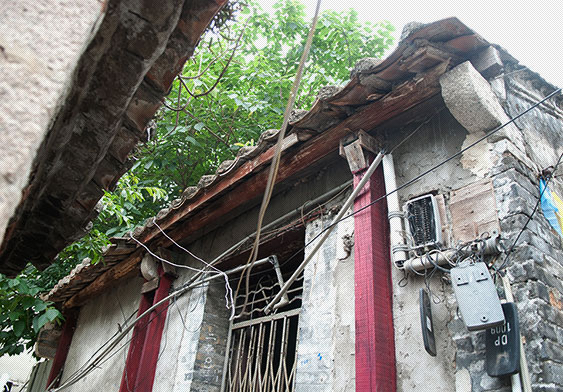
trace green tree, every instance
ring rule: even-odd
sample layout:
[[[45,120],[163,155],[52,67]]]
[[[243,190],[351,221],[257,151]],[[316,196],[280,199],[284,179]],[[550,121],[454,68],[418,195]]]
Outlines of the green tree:
[[[274,6],[273,12],[265,12],[256,3],[250,3],[238,16],[237,20],[225,23],[221,32],[211,33],[204,37],[195,54],[173,86],[165,107],[157,114],[155,136],[137,154],[139,160],[134,170],[136,175],[176,195],[188,186],[195,184],[202,175],[214,172],[222,161],[233,158],[242,146],[253,145],[263,131],[279,127],[311,22],[306,16],[303,4],[295,0],[279,0]],[[380,57],[392,42],[392,27],[388,22],[377,23],[361,22],[356,11],[339,12],[327,10],[320,17],[297,101],[296,107],[308,109],[315,100],[317,91],[324,85],[341,85],[348,81],[350,70],[359,59],[366,57]]]
[[[157,113],[150,140],[135,151],[137,161],[130,172],[123,176],[114,192],[106,192],[99,205],[101,211],[90,232],[80,240],[72,244],[59,254],[55,263],[42,272],[30,265],[15,279],[0,278],[0,308],[1,312],[0,354],[14,354],[33,345],[39,328],[47,321],[60,320],[60,314],[51,304],[36,298],[38,293],[47,291],[87,256],[95,263],[101,261],[101,250],[111,236],[122,236],[174,199],[187,187],[196,184],[202,175],[214,172],[222,161],[233,158],[241,147],[254,144],[263,131],[279,127],[310,25],[302,3],[297,0],[279,0],[268,13],[252,0],[246,5],[234,3],[223,13],[202,39],[195,53],[173,85],[165,106]],[[296,107],[308,109],[315,100],[317,91],[324,85],[341,85],[348,81],[350,70],[359,59],[366,57],[380,57],[392,43],[392,26],[386,22],[361,22],[356,11],[339,12],[327,10],[321,14],[297,100]]]
[[[9,279],[0,273],[0,356],[5,354],[14,355],[23,352],[25,348],[32,348],[40,329],[48,322],[61,319],[60,311],[55,308],[51,302],[46,302],[35,296],[42,290],[24,273],[13,279]]]

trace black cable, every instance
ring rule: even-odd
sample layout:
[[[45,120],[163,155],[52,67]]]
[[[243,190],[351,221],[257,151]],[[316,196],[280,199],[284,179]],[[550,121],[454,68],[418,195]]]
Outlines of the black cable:
[[[340,222],[362,211],[386,198],[390,195],[399,191],[416,182],[431,172],[447,163],[497,132],[537,107],[557,94],[561,92],[562,88],[558,88],[544,98],[520,113],[505,123],[492,130],[477,140],[441,162],[393,190],[386,193],[375,200],[335,222],[333,222],[322,230],[299,250],[282,263],[281,266],[285,265],[295,257],[302,252],[326,231]],[[502,264],[498,269],[499,270],[505,267],[509,256],[518,240],[537,209],[541,201],[541,197],[547,188],[547,184],[551,178],[546,181],[546,185],[534,209],[507,254]],[[563,156],[563,153],[553,169],[554,173]],[[111,340],[111,338],[96,351],[97,352]],[[168,310],[170,303],[163,310]],[[415,133],[419,128],[412,132]],[[118,351],[123,347],[122,345]]]
[[[362,211],[386,198],[390,195],[399,191],[416,182],[425,176],[432,172],[476,145],[494,134],[505,127],[537,107],[554,96],[561,92],[562,88],[558,88],[547,96],[530,107],[489,132],[474,142],[427,170],[393,190],[388,192],[380,197],[355,211],[341,218],[340,220],[333,222],[322,230],[314,237],[300,250],[294,254],[282,264],[282,266],[295,257],[324,233],[328,229],[342,221]]]
[[[84,367],[95,357],[97,353],[98,353],[120,333],[119,329],[89,357],[82,366],[73,373],[66,378],[65,382],[60,381],[62,385],[70,380],[77,375],[80,377],[70,385],[73,385],[84,376],[79,376],[80,372],[83,372]],[[120,351],[130,343],[137,335],[133,329],[131,337],[118,347],[111,349],[115,351],[110,354],[108,353],[106,358],[105,358],[98,363],[96,367],[100,366]],[[151,312],[146,315],[142,318],[149,317],[146,325],[141,328],[141,330],[145,329],[165,311],[171,306],[172,302],[173,301],[169,301],[169,303],[165,305],[165,309],[161,309],[157,312]],[[137,313],[136,310],[133,314]]]
[[[519,239],[527,227],[527,226],[532,219],[540,204],[542,199],[543,195],[548,188],[549,181],[554,177],[550,175],[546,180],[544,188],[540,194],[538,199],[532,211],[527,220],[509,249],[506,253],[505,257],[501,265],[497,268],[493,266],[491,267],[497,271],[502,271],[506,266],[508,262],[509,257],[514,249]],[[554,167],[553,172],[557,169],[563,157],[563,152],[559,157],[557,162]]]

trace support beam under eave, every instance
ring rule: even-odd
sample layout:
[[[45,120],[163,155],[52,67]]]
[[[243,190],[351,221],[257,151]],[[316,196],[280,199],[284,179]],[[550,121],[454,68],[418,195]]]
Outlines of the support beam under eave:
[[[354,215],[355,231],[354,237],[355,265],[355,314],[356,336],[355,346],[356,376],[356,391],[366,392],[370,391],[389,392],[396,390],[396,373],[392,303],[391,263],[389,245],[389,232],[387,224],[387,211],[385,199],[382,200]],[[364,188],[354,202],[354,212],[359,210],[385,194],[384,180],[382,167],[379,167],[368,181]],[[355,186],[359,183],[366,169],[353,172]]]
[[[124,370],[120,387],[119,392],[128,392],[133,390],[137,376],[147,332],[149,317],[144,317],[134,327]],[[141,316],[146,311],[149,309],[153,302],[153,293],[146,293],[141,296],[137,317]]]
[[[168,306],[169,301],[165,301],[154,309],[148,317],[145,339],[138,367],[135,384],[134,391],[145,391],[149,392],[153,390],[153,386],[157,363],[159,359],[160,344],[166,321]],[[154,295],[153,306],[168,296],[171,285],[174,278],[164,273],[160,266],[160,283]]]

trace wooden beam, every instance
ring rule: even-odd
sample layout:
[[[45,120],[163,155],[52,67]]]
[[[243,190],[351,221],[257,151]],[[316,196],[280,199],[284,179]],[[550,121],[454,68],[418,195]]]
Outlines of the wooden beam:
[[[140,361],[138,365],[137,374],[133,391],[152,391],[153,387],[157,363],[159,358],[160,346],[167,316],[169,301],[166,301],[151,311],[150,315],[146,316],[148,319],[147,323],[145,340],[140,357]],[[153,305],[164,299],[168,294],[174,278],[165,274],[160,268],[160,284],[154,295]]]
[[[305,171],[313,165],[339,149],[339,140],[352,130],[364,129],[371,130],[389,120],[437,95],[440,91],[439,78],[449,67],[446,62],[431,69],[427,72],[398,86],[383,98],[364,107],[336,126],[308,140],[291,153],[287,151],[298,142],[298,137],[293,145],[287,142],[286,152],[282,157],[276,183],[280,183],[289,178]],[[244,164],[231,175],[208,189],[198,197],[192,200],[158,225],[177,241],[184,238],[239,207],[244,203],[263,194],[268,174],[266,168],[273,155],[273,147],[252,160]],[[126,275],[136,268],[141,259],[141,251],[138,250],[122,262],[104,273],[88,286],[65,303],[66,307],[80,306],[93,296],[97,295],[115,280]],[[156,228],[138,239],[146,244],[156,238],[161,233]],[[150,245],[154,248],[170,246],[172,242],[162,237]],[[189,218],[189,225],[177,224]]]
[[[129,346],[128,352],[120,386],[119,392],[126,392],[133,391],[136,381],[144,345],[146,339],[147,329],[149,321],[149,317],[147,316],[143,318],[135,325]],[[150,308],[153,302],[154,295],[142,294],[137,315],[137,318]]]
[[[143,255],[143,251],[138,249],[121,263],[108,270],[98,277],[89,285],[66,301],[64,305],[65,308],[70,308],[82,306],[85,303],[90,299],[100,294],[108,288],[113,286],[122,279],[132,275],[138,267]]]
[[[387,217],[387,207],[384,201],[364,208],[386,193],[382,168],[378,167],[354,202],[354,211],[366,208],[354,216],[355,309],[355,348],[356,390],[361,391],[396,392],[396,375],[394,333],[392,307],[392,295],[391,266]],[[363,169],[353,173],[356,187],[367,169]]]

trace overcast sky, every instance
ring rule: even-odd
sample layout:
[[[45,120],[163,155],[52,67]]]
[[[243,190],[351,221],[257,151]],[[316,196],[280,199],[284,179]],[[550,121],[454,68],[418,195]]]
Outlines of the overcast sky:
[[[467,0],[462,2],[454,0],[387,1],[379,2],[371,0],[322,0],[322,9],[343,10],[354,7],[359,13],[361,19],[372,21],[388,20],[396,27],[395,35],[397,43],[403,26],[410,21],[431,22],[454,15],[488,41],[502,46],[523,65],[538,73],[549,82],[559,87],[563,87],[563,18],[563,0],[529,1]],[[308,13],[312,16],[317,0],[302,0],[306,4]],[[260,0],[265,9],[275,0]]]

